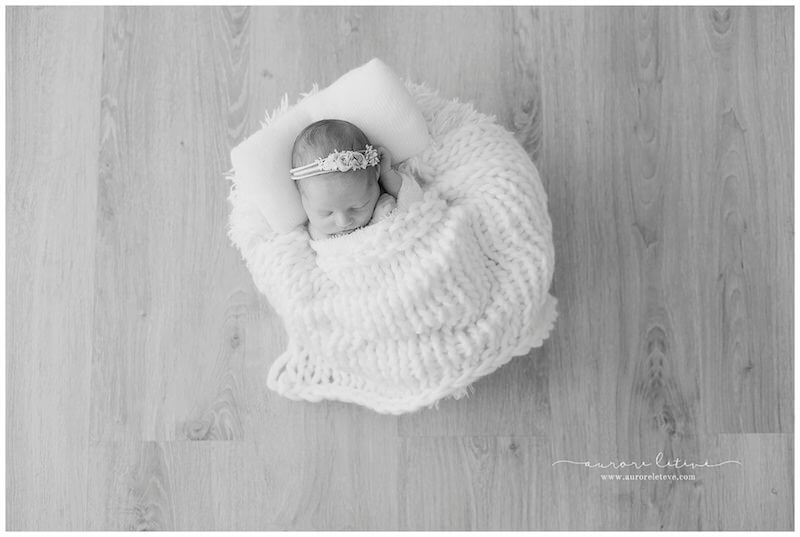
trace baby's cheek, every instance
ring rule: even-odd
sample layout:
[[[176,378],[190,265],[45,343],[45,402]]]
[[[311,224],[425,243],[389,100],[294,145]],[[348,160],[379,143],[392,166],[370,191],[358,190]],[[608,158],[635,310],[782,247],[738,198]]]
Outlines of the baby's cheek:
[[[321,218],[315,216],[313,217],[309,217],[309,224],[314,226],[319,229],[324,229],[326,225],[325,220]]]

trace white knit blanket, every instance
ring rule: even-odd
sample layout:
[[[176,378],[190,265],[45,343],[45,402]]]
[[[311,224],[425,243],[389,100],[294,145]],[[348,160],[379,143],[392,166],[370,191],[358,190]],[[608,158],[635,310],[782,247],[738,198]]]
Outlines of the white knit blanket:
[[[461,398],[471,383],[520,355],[542,345],[556,319],[556,300],[548,292],[553,273],[554,255],[546,195],[533,162],[509,132],[468,104],[445,100],[424,86],[407,83],[429,126],[435,145],[400,166],[418,177],[424,191],[423,200],[379,222],[342,237],[312,242],[304,226],[282,235],[273,233],[256,207],[238,195],[235,174],[229,200],[232,204],[229,237],[241,252],[259,290],[265,294],[284,321],[289,345],[270,367],[266,386],[282,395],[295,400],[336,400],[356,403],[382,413],[401,414],[436,405],[444,397]]]

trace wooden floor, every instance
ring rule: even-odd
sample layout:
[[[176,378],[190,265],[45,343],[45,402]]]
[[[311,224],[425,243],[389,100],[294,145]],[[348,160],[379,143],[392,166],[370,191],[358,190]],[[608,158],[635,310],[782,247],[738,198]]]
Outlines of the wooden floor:
[[[473,529],[793,529],[793,8],[400,8],[27,7],[7,9],[7,530]],[[229,149],[260,127],[264,111],[320,82],[321,87],[376,55],[403,75],[439,88],[445,96],[469,100],[514,131],[539,167],[549,199],[556,253],[555,294],[561,315],[547,344],[478,382],[473,396],[409,416],[389,417],[345,403],[293,403],[265,389],[266,370],[287,342],[281,324],[226,237]],[[710,468],[604,470],[555,461],[654,461],[657,454],[694,462],[739,461]],[[652,474],[696,475],[694,481],[604,481],[600,474]]]

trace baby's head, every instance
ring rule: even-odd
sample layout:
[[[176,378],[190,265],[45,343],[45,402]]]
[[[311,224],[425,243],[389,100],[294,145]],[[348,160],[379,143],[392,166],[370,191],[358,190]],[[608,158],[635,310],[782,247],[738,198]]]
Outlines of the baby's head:
[[[345,232],[364,226],[370,221],[376,203],[380,194],[377,166],[370,166],[365,169],[329,172],[295,181],[301,195],[301,202],[309,218],[309,223],[318,230],[329,235]],[[322,120],[309,125],[298,136],[294,143],[292,154],[292,167],[295,168],[312,163],[318,158],[325,158],[334,151],[362,151],[370,142],[362,131],[351,123],[340,120]]]

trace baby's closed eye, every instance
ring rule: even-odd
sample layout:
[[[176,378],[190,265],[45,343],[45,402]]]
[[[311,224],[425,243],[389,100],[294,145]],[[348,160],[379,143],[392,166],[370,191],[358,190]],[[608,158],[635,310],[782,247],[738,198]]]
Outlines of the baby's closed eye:
[[[366,209],[369,206],[370,202],[368,199],[368,201],[358,206],[352,208],[348,210],[350,211],[357,211]],[[317,215],[324,216],[330,216],[334,213],[331,211],[318,211]]]
[[[358,205],[357,206],[353,208],[353,210],[358,211],[363,210],[369,208],[370,202],[370,200],[368,200],[362,204]]]

